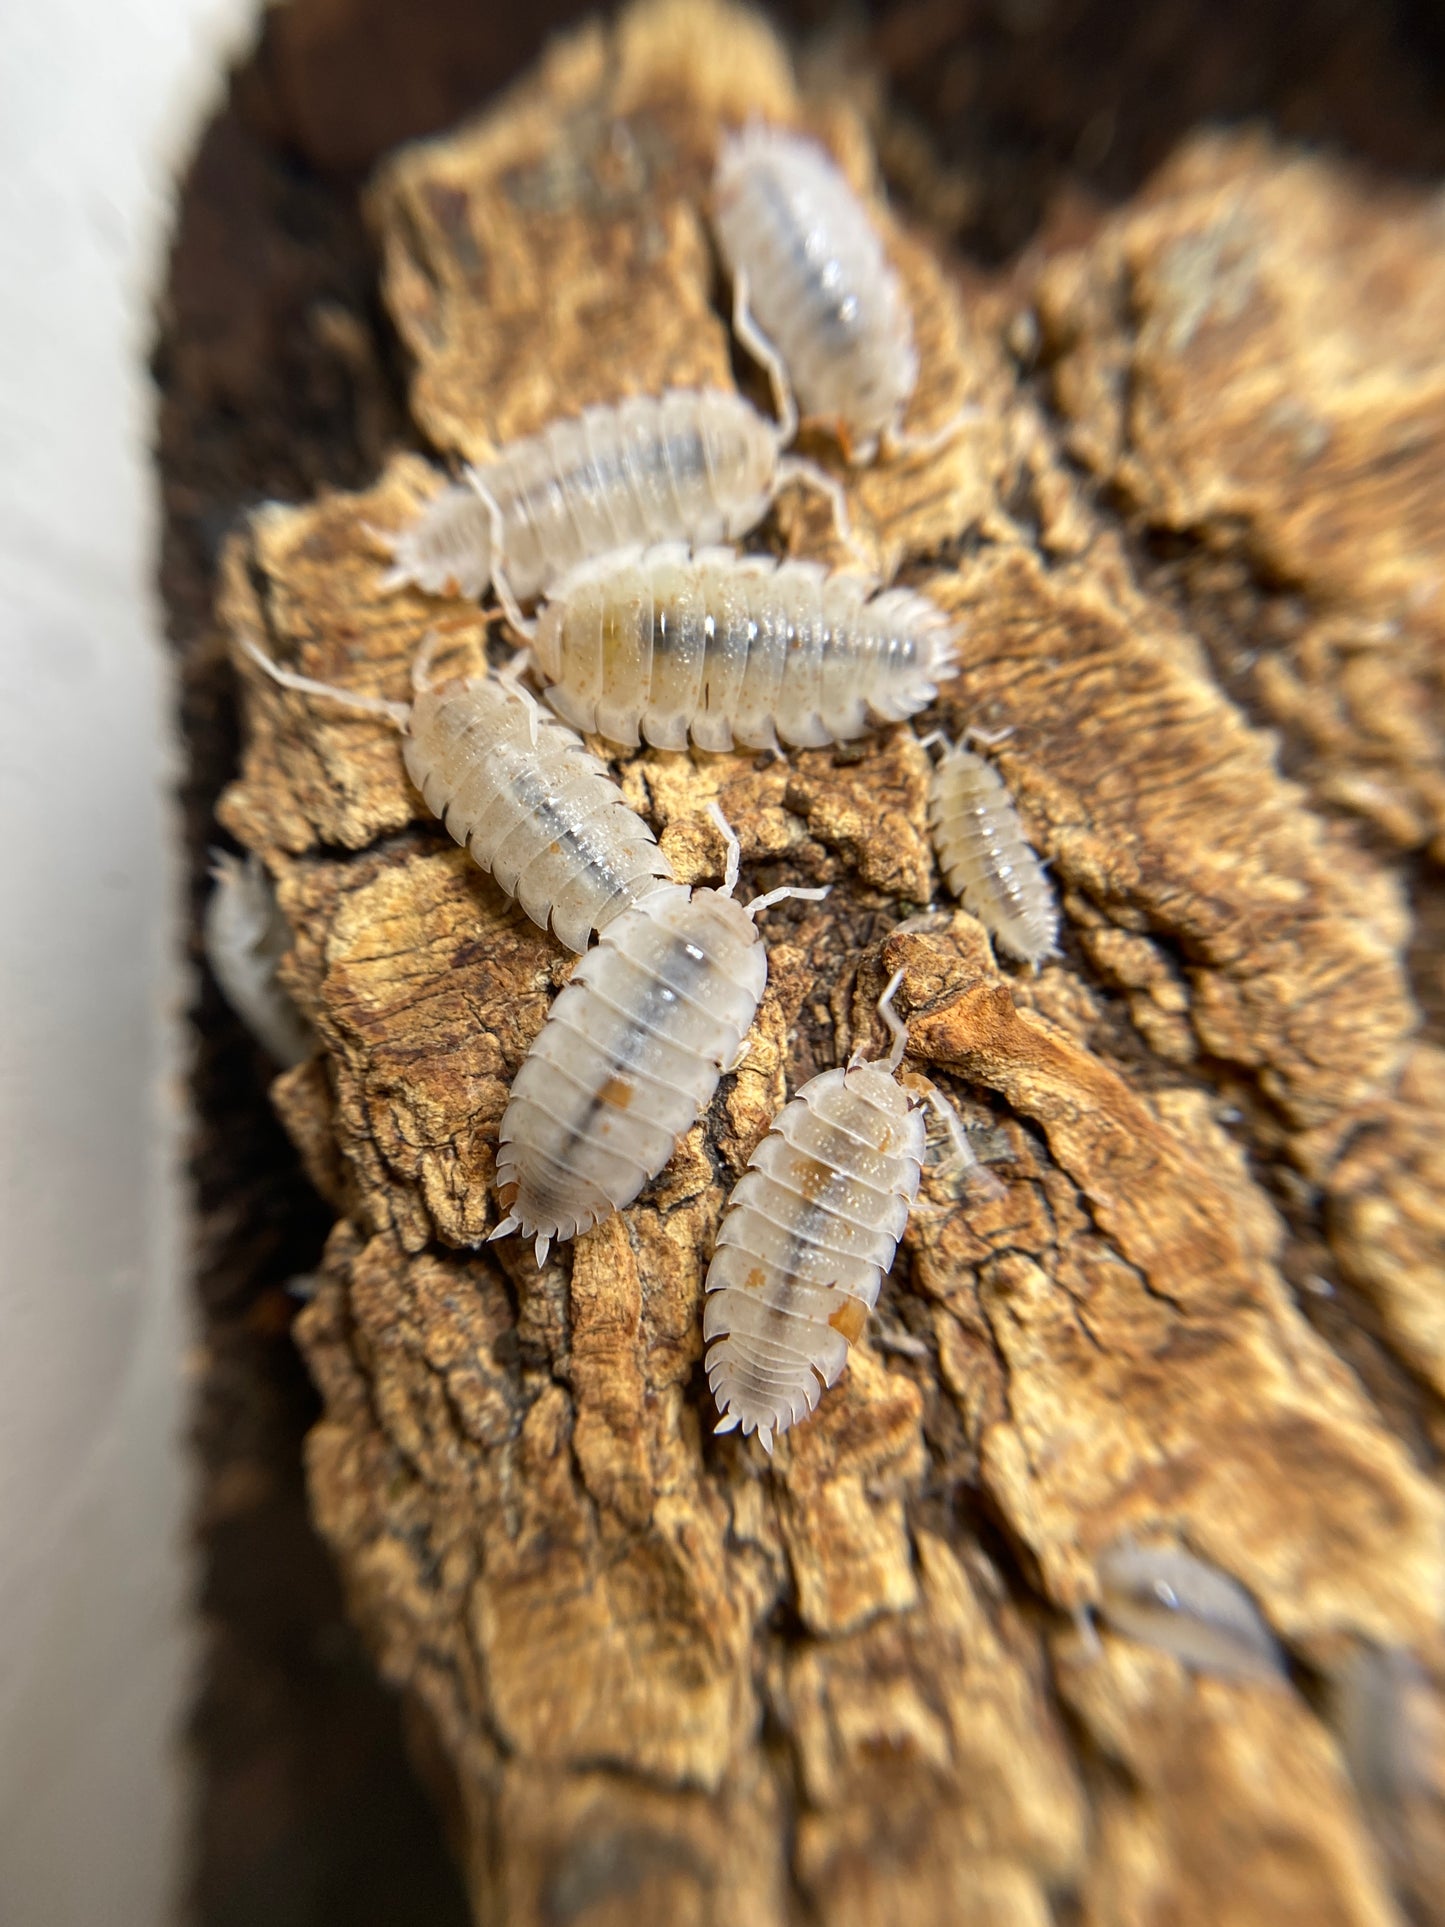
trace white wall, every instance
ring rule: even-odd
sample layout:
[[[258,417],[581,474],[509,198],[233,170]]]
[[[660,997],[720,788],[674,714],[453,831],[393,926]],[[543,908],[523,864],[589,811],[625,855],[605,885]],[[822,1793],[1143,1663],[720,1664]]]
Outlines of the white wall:
[[[169,683],[154,587],[157,499],[151,471],[152,403],[143,368],[171,213],[172,185],[246,30],[254,0],[46,0],[0,7],[0,1920],[8,1927],[155,1927],[171,1918],[181,1867],[184,1796],[177,1732],[189,1691],[184,1352],[188,1340],[178,1193],[182,1093]]]

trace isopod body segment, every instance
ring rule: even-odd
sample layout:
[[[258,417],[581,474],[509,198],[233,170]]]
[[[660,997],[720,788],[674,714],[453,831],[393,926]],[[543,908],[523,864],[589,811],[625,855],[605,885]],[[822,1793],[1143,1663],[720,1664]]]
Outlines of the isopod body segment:
[[[1125,1540],[1099,1558],[1100,1610],[1109,1623],[1132,1638],[1170,1653],[1191,1669],[1226,1675],[1277,1681],[1285,1669],[1280,1649],[1253,1600],[1236,1579],[1179,1547],[1142,1546]]]
[[[248,640],[250,657],[282,684],[385,719],[404,732],[403,758],[409,775],[435,816],[534,920],[574,951],[584,949],[591,934],[673,876],[648,824],[628,807],[610,774],[571,731],[553,719],[517,684],[492,675],[429,682],[428,669],[437,639],[433,635],[418,653],[414,669],[411,706],[363,696],[283,670]]]
[[[500,571],[512,595],[529,600],[588,557],[621,547],[674,539],[703,544],[733,539],[758,525],[786,481],[800,479],[829,496],[839,529],[846,530],[847,516],[841,487],[810,462],[783,455],[781,430],[730,390],[669,390],[657,397],[639,396],[553,421],[543,431],[505,446],[492,461],[468,469],[466,481],[443,488],[411,526],[394,538],[389,587],[414,583],[428,593],[479,596]]]
[[[229,1004],[276,1063],[289,1067],[304,1061],[316,1047],[314,1033],[279,980],[278,965],[291,946],[291,934],[277,902],[274,888],[259,858],[252,853],[243,860],[225,852],[215,852],[212,867],[213,888],[205,911],[204,942],[207,961]]]
[[[890,1010],[901,971],[891,981],[879,1007],[895,1033],[894,1051],[886,1061],[853,1062],[810,1079],[780,1112],[731,1196],[707,1276],[704,1327],[707,1377],[722,1416],[717,1431],[740,1427],[771,1451],[774,1437],[807,1417],[844,1369],[851,1347],[864,1328],[917,1196],[927,1137],[922,1110],[894,1076],[906,1045],[906,1032]]]
[[[946,615],[924,596],[900,587],[870,595],[870,584],[851,574],[826,572],[820,564],[714,548],[691,554],[680,544],[608,555],[581,566],[560,583],[540,614],[534,644],[535,662],[553,708],[575,726],[621,744],[683,749],[690,739],[702,748],[814,746],[857,738],[874,723],[902,720],[924,707],[956,664],[953,633]]]
[[[974,750],[952,745],[934,767],[929,794],[929,818],[938,859],[952,891],[983,924],[1000,948],[1016,959],[1037,966],[1057,949],[1058,909],[1040,860],[1029,845],[1012,800],[997,770]]]
[[[712,1097],[722,1074],[736,1062],[766,985],[768,960],[754,920],[763,909],[788,896],[819,898],[827,891],[784,887],[741,905],[732,900],[738,861],[737,840],[727,831],[730,852],[724,888],[688,890],[679,884],[658,889],[610,924],[556,1000],[514,1082],[498,1135],[497,1192],[506,1215],[493,1238],[519,1231],[534,1239],[539,1266],[552,1239],[571,1239],[627,1205],[662,1168]]]
[[[834,162],[816,142],[786,131],[755,125],[725,141],[714,180],[714,220],[720,248],[763,343],[755,345],[744,322],[741,337],[768,364],[779,361],[803,414],[835,422],[855,456],[868,458],[888,431],[897,429],[919,374],[907,302],[869,214]]]
[[[648,824],[627,806],[612,776],[571,731],[544,714],[525,693],[492,677],[459,679],[416,693],[404,748],[405,767],[430,808],[507,894],[516,898],[528,916],[572,950],[584,950],[592,934],[673,876]]]
[[[497,1193],[508,1214],[497,1234],[518,1230],[538,1241],[539,1264],[551,1239],[570,1239],[631,1202],[664,1165],[710,1099],[753,1021],[766,981],[766,955],[747,910],[717,891],[671,886],[613,922],[556,1000],[515,1080],[501,1126],[497,1166]]]

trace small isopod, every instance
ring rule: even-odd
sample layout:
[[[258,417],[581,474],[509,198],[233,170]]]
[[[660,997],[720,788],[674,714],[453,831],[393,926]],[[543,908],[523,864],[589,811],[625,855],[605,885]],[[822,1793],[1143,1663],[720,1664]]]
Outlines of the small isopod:
[[[935,848],[950,887],[1006,953],[1035,967],[1057,950],[1058,910],[1040,861],[1028,843],[1016,811],[999,774],[984,758],[963,746],[948,746],[933,772],[929,798],[929,814]]]
[[[841,538],[849,532],[846,501],[840,484],[811,462],[781,453],[795,424],[774,425],[730,390],[671,390],[658,397],[639,396],[552,422],[543,432],[505,446],[492,462],[466,470],[466,482],[446,486],[411,526],[392,538],[393,562],[386,586],[414,583],[428,593],[479,597],[492,580],[505,601],[532,598],[588,557],[621,547],[667,540],[710,543],[739,536],[758,525],[787,483],[800,480],[828,497]]]
[[[904,292],[868,214],[839,169],[815,141],[781,130],[755,125],[728,139],[722,147],[714,180],[714,218],[719,244],[734,282],[734,325],[740,339],[771,376],[780,410],[834,422],[851,459],[870,460],[882,440],[901,441],[901,420],[917,383],[919,366]]]
[[[538,618],[534,656],[552,706],[574,726],[620,744],[683,749],[690,738],[705,750],[790,745],[816,746],[858,737],[874,722],[900,721],[925,707],[957,660],[948,617],[923,595],[899,587],[870,596],[870,584],[854,575],[826,572],[821,564],[713,548],[692,555],[680,544],[608,555],[582,565],[559,584]]]
[[[739,1426],[771,1452],[774,1436],[806,1418],[840,1374],[878,1296],[917,1194],[927,1143],[920,1099],[896,1081],[907,1043],[907,1029],[892,1011],[892,1000],[904,972],[895,972],[877,1006],[894,1040],[886,1060],[852,1062],[812,1078],[779,1113],[729,1200],[707,1277],[704,1328],[707,1376],[720,1412],[719,1433]]]
[[[740,906],[733,898],[739,853],[735,837],[722,825],[730,843],[726,877],[722,889],[660,888],[612,922],[558,997],[514,1081],[499,1133],[496,1192],[506,1213],[493,1238],[519,1231],[534,1239],[539,1267],[553,1239],[572,1239],[630,1203],[662,1168],[710,1100],[722,1074],[736,1062],[766,984],[767,960],[754,920],[762,910],[787,897],[821,898],[827,891],[784,887]]]
[[[1281,1651],[1251,1598],[1236,1580],[1180,1548],[1140,1546],[1126,1540],[1099,1559],[1100,1610],[1111,1625],[1133,1638],[1170,1653],[1193,1670],[1258,1679],[1278,1679],[1283,1672]]]
[[[591,933],[672,879],[672,870],[647,824],[628,807],[606,767],[516,684],[494,676],[455,678],[434,686],[426,677],[437,640],[434,634],[418,653],[413,670],[414,700],[410,706],[354,694],[281,669],[247,639],[248,654],[285,686],[336,700],[363,713],[381,715],[405,732],[404,759],[410,777],[436,817],[528,915],[570,950],[584,950]]]
[[[316,1048],[315,1035],[278,979],[278,965],[291,946],[291,934],[277,903],[274,887],[260,859],[252,853],[243,860],[223,851],[215,851],[211,869],[214,885],[204,915],[204,944],[207,961],[229,1004],[272,1058],[287,1068],[304,1061]]]

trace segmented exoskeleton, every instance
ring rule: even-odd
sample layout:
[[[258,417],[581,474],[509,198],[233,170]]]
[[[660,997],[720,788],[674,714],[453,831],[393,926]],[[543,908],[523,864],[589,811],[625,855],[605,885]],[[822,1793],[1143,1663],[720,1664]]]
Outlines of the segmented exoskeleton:
[[[214,884],[205,912],[204,941],[207,961],[229,1004],[274,1060],[287,1068],[305,1060],[316,1047],[315,1035],[278,979],[278,965],[291,946],[291,934],[277,903],[274,886],[259,858],[253,853],[244,859],[216,850],[210,870]]]
[[[583,565],[558,584],[537,622],[533,656],[551,705],[575,726],[621,744],[681,748],[691,739],[704,749],[824,744],[856,738],[873,724],[904,719],[926,706],[957,661],[952,631],[944,612],[917,592],[896,587],[870,596],[870,583],[849,574],[830,574],[818,563],[745,555],[720,547],[690,555],[684,546],[671,544],[606,556]]]
[[[435,636],[418,652],[413,671],[414,700],[410,706],[354,694],[280,668],[248,640],[248,653],[278,681],[306,693],[331,698],[363,713],[382,716],[405,732],[403,754],[409,775],[429,807],[507,894],[515,896],[528,915],[570,949],[583,950],[592,934],[673,876],[649,826],[628,807],[611,775],[570,730],[546,714],[526,691],[497,676],[454,678],[434,687],[427,678]]]
[[[811,462],[781,453],[793,426],[778,427],[730,390],[669,390],[657,397],[639,396],[552,422],[544,431],[505,446],[492,461],[467,469],[465,481],[445,487],[413,524],[394,538],[390,587],[414,583],[428,593],[479,596],[492,581],[505,601],[530,599],[589,557],[620,547],[669,540],[710,543],[739,536],[757,526],[787,483],[799,480],[828,496],[840,537],[849,530],[842,487]]]
[[[886,1060],[852,1062],[812,1078],[779,1113],[729,1200],[706,1281],[705,1339],[707,1375],[721,1414],[719,1433],[739,1426],[771,1452],[773,1437],[810,1415],[825,1388],[836,1382],[878,1296],[918,1190],[927,1139],[920,1098],[895,1078],[907,1046],[907,1030],[891,1008],[903,971],[897,971],[877,1006],[894,1039]]]
[[[765,987],[768,962],[754,921],[763,909],[789,896],[820,898],[827,891],[782,888],[742,906],[732,899],[738,872],[738,846],[723,824],[730,845],[727,873],[722,889],[660,888],[610,924],[557,999],[515,1079],[499,1133],[496,1190],[506,1214],[493,1238],[519,1231],[534,1239],[539,1267],[553,1239],[571,1239],[631,1202],[662,1167],[710,1100],[721,1076],[737,1059]]]
[[[1251,1598],[1237,1580],[1179,1547],[1144,1546],[1125,1541],[1099,1558],[1100,1610],[1110,1624],[1131,1637],[1171,1653],[1187,1666],[1208,1672],[1277,1680],[1284,1670],[1279,1647]]]
[[[1012,801],[996,769],[970,748],[947,745],[932,774],[929,799],[930,823],[938,859],[952,891],[983,924],[1002,950],[1036,968],[1057,949],[1058,909],[1039,858],[1030,847]]]
[[[901,419],[918,380],[918,360],[903,290],[868,213],[834,162],[815,141],[783,130],[754,125],[724,142],[714,178],[714,222],[723,254],[734,280],[734,330],[771,376],[780,414],[822,418],[835,424],[851,459],[870,460],[884,439],[902,444]]]

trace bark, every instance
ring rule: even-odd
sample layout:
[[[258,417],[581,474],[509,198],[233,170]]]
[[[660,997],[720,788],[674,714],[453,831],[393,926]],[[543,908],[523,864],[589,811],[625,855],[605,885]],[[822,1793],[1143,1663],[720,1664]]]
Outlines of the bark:
[[[1366,1649],[1413,1652],[1426,1715],[1442,1664],[1442,1056],[1438,959],[1411,970],[1411,937],[1444,845],[1445,245],[1437,207],[1249,134],[1193,139],[1136,202],[1007,286],[965,277],[920,230],[877,209],[911,300],[924,370],[910,427],[978,410],[949,448],[848,474],[852,517],[878,563],[956,610],[966,639],[937,723],[1012,730],[996,757],[1066,905],[1065,955],[1034,978],[1000,969],[972,918],[941,903],[925,830],[926,755],[907,729],[786,760],[641,752],[614,765],[686,882],[720,876],[714,797],[738,831],[750,881],[831,883],[830,897],[769,918],[770,983],[749,1057],[638,1204],[535,1270],[523,1245],[488,1246],[496,1130],[510,1082],[572,963],[456,849],[407,783],[393,731],[270,685],[239,652],[249,742],[221,817],[271,868],[296,939],[287,977],[325,1055],[277,1083],[280,1113],[339,1218],[301,1341],[326,1405],[308,1448],[312,1501],[382,1670],[422,1709],[447,1765],[478,1919],[503,1922],[916,1923],[1382,1923],[1438,1905],[1441,1761],[1417,1747],[1396,1827],[1380,1832],[1371,1787],[1352,1788],[1324,1691]],[[732,353],[702,208],[720,128],[756,115],[823,133],[871,193],[865,125],[840,98],[805,100],[765,27],[697,0],[663,0],[571,37],[479,122],[394,159],[371,195],[386,301],[411,361],[415,426],[443,456],[474,458],[590,401],[732,378]],[[716,1437],[700,1359],[701,1282],[725,1196],[788,1091],[878,1033],[872,1002],[900,963],[914,1061],[951,1094],[1001,1190],[985,1201],[931,1175],[879,1307],[841,1383],[775,1453]],[[263,512],[227,553],[222,616],[308,675],[399,698],[420,636],[441,627],[447,667],[500,653],[478,611],[381,590],[377,530],[398,527],[430,486],[421,458],[398,453],[371,490]],[[1295,1662],[1289,1686],[1193,1677],[1167,1656],[1084,1624],[1102,1551],[1125,1536],[1183,1542],[1248,1585]],[[760,541],[834,555],[826,512],[789,492]]]

